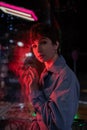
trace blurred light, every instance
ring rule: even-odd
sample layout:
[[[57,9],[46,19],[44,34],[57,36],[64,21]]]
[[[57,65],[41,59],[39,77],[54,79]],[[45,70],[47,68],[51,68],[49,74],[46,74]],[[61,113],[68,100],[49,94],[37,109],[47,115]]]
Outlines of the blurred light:
[[[9,40],[10,43],[14,43],[14,40],[12,39]]]
[[[74,118],[75,119],[79,119],[79,115],[77,113]]]
[[[19,47],[23,47],[24,45],[24,43],[20,41],[18,41],[17,44]]]
[[[13,29],[13,27],[9,27],[9,30],[12,31]]]
[[[28,52],[30,53],[26,53],[25,56],[28,57],[32,57],[33,56],[32,52]]]
[[[1,14],[1,18],[5,17],[4,16],[4,14]]]
[[[13,18],[15,17],[11,16],[11,20],[15,19]]]
[[[36,113],[34,111],[32,114],[33,117],[36,117]]]
[[[33,11],[23,8],[9,4],[2,2],[0,2],[0,8],[3,12],[13,15],[26,19],[32,21],[37,21],[38,19]]]
[[[14,32],[17,32],[19,30],[16,28],[15,27]]]

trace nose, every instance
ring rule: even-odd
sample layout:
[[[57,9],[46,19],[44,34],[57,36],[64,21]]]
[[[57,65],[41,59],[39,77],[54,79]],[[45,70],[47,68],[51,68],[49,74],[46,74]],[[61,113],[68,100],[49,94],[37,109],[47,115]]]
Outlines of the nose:
[[[38,44],[37,49],[38,52],[40,53],[42,51],[42,47]]]

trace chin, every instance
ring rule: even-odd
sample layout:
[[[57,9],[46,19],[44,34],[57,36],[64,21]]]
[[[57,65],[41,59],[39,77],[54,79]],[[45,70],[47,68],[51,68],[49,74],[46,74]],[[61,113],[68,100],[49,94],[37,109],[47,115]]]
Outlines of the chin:
[[[46,62],[46,60],[44,59],[37,59],[42,63]]]

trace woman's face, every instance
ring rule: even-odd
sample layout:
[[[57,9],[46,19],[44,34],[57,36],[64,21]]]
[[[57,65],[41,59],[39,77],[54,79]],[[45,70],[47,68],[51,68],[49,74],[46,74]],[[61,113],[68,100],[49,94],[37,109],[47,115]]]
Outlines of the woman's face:
[[[34,41],[32,45],[33,52],[36,58],[41,62],[46,62],[50,60],[52,60],[53,56],[54,57],[57,52],[58,44],[52,44],[51,38],[50,40],[48,37],[41,37],[41,38]]]

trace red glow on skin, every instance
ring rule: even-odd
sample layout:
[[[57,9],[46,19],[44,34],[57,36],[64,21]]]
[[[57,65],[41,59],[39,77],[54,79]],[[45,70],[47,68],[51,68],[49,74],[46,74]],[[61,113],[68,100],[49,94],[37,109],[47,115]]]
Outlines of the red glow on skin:
[[[9,70],[10,70],[18,77],[20,85],[21,85],[21,90],[22,96],[23,96],[25,101],[26,101],[30,100],[28,99],[29,95],[29,87],[27,81],[24,79],[22,77],[26,70],[25,70],[28,65],[29,65],[36,68],[37,69],[39,74],[40,74],[44,67],[44,66],[35,59],[31,57],[30,59],[29,57],[29,61],[26,63],[25,68],[23,68],[24,64],[25,61],[27,57],[26,58],[26,53],[29,53],[30,49],[31,48],[25,45],[26,46],[22,47],[16,46],[13,52],[13,57],[11,61],[9,63]],[[26,88],[24,84],[26,83],[26,85],[27,83]]]

